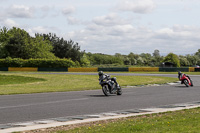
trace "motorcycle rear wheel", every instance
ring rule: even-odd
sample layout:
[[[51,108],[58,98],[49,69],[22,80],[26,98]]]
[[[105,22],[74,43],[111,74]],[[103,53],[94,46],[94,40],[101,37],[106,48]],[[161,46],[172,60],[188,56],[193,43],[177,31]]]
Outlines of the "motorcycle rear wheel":
[[[102,88],[102,90],[105,96],[108,96],[109,94],[109,90],[108,85],[103,85]]]

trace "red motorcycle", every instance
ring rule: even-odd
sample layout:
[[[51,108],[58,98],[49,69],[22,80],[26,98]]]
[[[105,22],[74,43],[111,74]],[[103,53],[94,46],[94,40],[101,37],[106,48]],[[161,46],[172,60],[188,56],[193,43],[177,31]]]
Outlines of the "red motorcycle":
[[[188,75],[184,74],[183,74],[180,72],[178,72],[179,77],[178,75],[178,77],[181,82],[181,84],[185,84],[186,88],[187,87],[191,86],[192,88],[193,84],[193,83],[191,79]]]

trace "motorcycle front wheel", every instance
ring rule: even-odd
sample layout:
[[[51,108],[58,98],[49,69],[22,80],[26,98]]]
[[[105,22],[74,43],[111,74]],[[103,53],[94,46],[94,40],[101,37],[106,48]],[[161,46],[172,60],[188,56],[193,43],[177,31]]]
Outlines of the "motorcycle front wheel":
[[[117,95],[122,95],[122,90],[120,85],[117,91]]]
[[[108,96],[109,94],[109,90],[108,85],[103,85],[102,88],[102,90],[105,96]]]
[[[186,86],[187,87],[189,87],[189,83],[185,78],[184,83]]]
[[[193,87],[193,83],[191,79],[190,81],[191,83],[191,87]]]

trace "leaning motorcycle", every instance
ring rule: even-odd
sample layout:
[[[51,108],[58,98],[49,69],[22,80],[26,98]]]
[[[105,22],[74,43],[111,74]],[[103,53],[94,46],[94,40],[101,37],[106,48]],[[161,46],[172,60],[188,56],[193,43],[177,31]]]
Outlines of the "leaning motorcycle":
[[[102,90],[105,96],[109,96],[107,95],[112,94],[122,95],[122,90],[119,84],[118,87],[115,82],[112,80],[113,78],[109,78],[105,76],[103,76],[99,79],[99,84],[102,86]],[[116,79],[114,76],[115,79],[113,80],[117,80]]]
[[[180,77],[181,84],[185,84],[186,87],[193,86],[193,83],[191,79],[188,75],[184,74],[183,73],[181,79]]]

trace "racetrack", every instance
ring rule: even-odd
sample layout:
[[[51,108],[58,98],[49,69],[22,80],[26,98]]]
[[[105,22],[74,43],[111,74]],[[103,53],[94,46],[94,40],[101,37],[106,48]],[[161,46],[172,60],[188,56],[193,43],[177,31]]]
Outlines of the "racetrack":
[[[120,110],[133,109],[147,108],[160,106],[165,105],[191,102],[196,101],[200,101],[199,95],[200,93],[200,76],[193,76],[189,76],[193,79],[194,87],[190,87],[188,88],[183,85],[172,85],[140,87],[136,87],[123,89],[123,93],[122,96],[113,96],[105,97],[101,90],[84,91],[70,92],[46,93],[34,94],[12,95],[4,95],[0,96],[0,124],[1,124],[30,121],[37,120],[53,118],[71,116],[90,114],[100,113]],[[153,75],[151,74],[143,74],[123,73],[119,73],[122,75]],[[177,75],[164,75],[154,74],[154,76],[168,76],[177,77]],[[110,75],[119,75],[119,74],[113,73]],[[86,74],[84,73],[75,73],[78,74]],[[90,74],[95,74],[93,73],[87,73]]]

